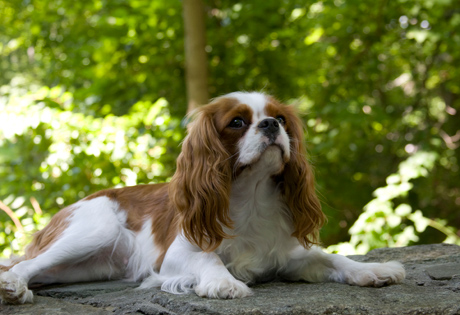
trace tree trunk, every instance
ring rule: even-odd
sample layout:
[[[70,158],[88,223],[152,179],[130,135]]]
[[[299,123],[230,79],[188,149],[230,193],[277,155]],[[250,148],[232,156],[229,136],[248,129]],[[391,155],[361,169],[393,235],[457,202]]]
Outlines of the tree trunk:
[[[204,5],[202,0],[183,0],[183,13],[185,33],[185,62],[186,82],[188,105],[188,111],[192,110],[198,106],[207,103],[209,98],[208,87],[207,55],[205,49],[206,41],[205,14]]]

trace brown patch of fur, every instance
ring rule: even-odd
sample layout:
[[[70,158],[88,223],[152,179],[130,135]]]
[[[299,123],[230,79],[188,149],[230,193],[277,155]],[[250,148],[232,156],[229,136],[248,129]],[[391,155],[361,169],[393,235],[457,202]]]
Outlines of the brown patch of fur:
[[[250,107],[239,103],[235,98],[218,98],[212,103],[197,110],[194,120],[190,125],[189,132],[182,145],[182,151],[177,160],[177,169],[170,183],[170,190],[171,201],[179,213],[180,226],[184,232],[185,237],[205,251],[210,252],[216,249],[221,243],[223,239],[232,237],[224,232],[224,227],[232,229],[233,223],[229,215],[229,199],[232,177],[234,173],[233,167],[237,156],[237,142],[244,135],[245,129],[233,130],[227,126],[233,118],[238,117],[249,119]]]
[[[313,244],[319,244],[319,230],[327,219],[322,211],[320,202],[316,194],[315,187],[315,182],[313,170],[307,159],[307,152],[304,143],[304,132],[302,123],[295,109],[291,106],[287,106],[283,105],[273,98],[270,97],[267,109],[274,118],[277,115],[282,115],[285,119],[285,127],[290,139],[291,145],[290,160],[285,166],[284,172],[278,176],[278,180],[283,183],[283,191],[284,197],[291,211],[295,230],[292,236],[296,237],[305,248],[309,248]]]
[[[224,99],[220,100],[224,103],[223,107],[219,105],[219,110],[214,115],[215,126],[219,134],[220,141],[227,151],[230,157],[229,161],[232,168],[232,179],[235,179],[241,172],[246,165],[238,165],[237,162],[239,155],[238,141],[242,138],[249,128],[249,125],[252,124],[253,112],[251,108],[244,104],[233,104],[228,102],[233,99]],[[242,118],[247,126],[237,129],[233,128],[229,128],[228,125],[236,118]],[[232,107],[224,105],[228,104],[232,104]]]

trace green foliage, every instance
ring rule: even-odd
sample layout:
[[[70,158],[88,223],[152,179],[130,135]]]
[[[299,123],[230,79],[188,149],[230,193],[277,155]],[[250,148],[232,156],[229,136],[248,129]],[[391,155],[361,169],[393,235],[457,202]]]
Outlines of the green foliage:
[[[207,0],[206,5],[210,81],[209,89],[212,96],[238,90],[263,90],[298,106],[308,132],[307,142],[329,224],[321,231],[324,245],[349,241],[348,227],[355,226],[351,231],[361,248],[397,244],[429,243],[454,240],[460,226],[459,152],[460,138],[460,15],[457,2],[452,0],[434,1],[378,0],[271,1],[261,0],[239,2],[224,0]],[[182,133],[179,123],[186,111],[183,56],[183,29],[180,1],[22,1],[0,1],[0,99],[2,123],[0,127],[0,199],[16,211],[22,221],[35,217],[28,201],[34,196],[47,215],[56,211],[60,205],[68,204],[94,191],[108,186],[161,181],[172,175]],[[16,229],[7,215],[0,211],[0,250],[7,248]],[[409,179],[392,177],[403,169],[404,161],[412,161],[412,169],[425,172]],[[435,157],[429,165],[413,162],[417,156]],[[367,217],[372,211],[378,214],[374,221]],[[364,227],[369,223],[374,229],[369,233]],[[150,108],[160,108],[159,113],[150,113]],[[372,198],[372,193],[378,191],[379,197]]]
[[[0,105],[0,124],[1,128],[0,155],[0,176],[2,183],[0,187],[0,195],[4,203],[11,208],[22,224],[27,235],[21,235],[20,231],[4,213],[0,211],[0,250],[5,255],[20,250],[20,241],[38,228],[42,228],[52,215],[65,205],[71,204],[95,191],[110,187],[133,185],[138,183],[159,182],[167,180],[173,172],[180,141],[183,135],[179,120],[171,117],[167,101],[163,97],[154,102],[140,101],[133,105],[128,113],[122,116],[106,115],[104,119],[64,110],[73,104],[73,95],[58,86],[51,89],[44,87],[24,95],[18,95],[13,85],[4,86],[9,95],[8,101]],[[37,209],[33,210],[29,201],[33,197],[46,212],[43,216]]]
[[[413,211],[412,207],[406,203],[408,194],[414,186],[410,181],[419,177],[428,176],[434,165],[437,158],[436,154],[432,152],[425,152],[419,151],[400,164],[398,172],[386,178],[387,185],[374,191],[375,198],[368,203],[349,231],[351,237],[349,242],[328,246],[328,252],[339,252],[343,254],[366,254],[369,250],[382,247],[407,246],[419,241],[418,234],[425,232],[429,226],[446,235],[444,242],[460,244],[460,237],[455,234],[455,229],[446,225],[446,220],[430,219],[424,216],[421,210]]]
[[[210,12],[212,16],[208,34],[208,41],[211,48],[211,92],[217,93],[235,90],[263,89],[285,100],[301,99],[299,105],[308,129],[309,148],[324,202],[324,208],[329,217],[329,224],[322,230],[322,237],[327,246],[348,238],[346,232],[368,202],[373,191],[383,185],[386,177],[397,170],[399,163],[418,151],[435,152],[441,156],[428,177],[416,181],[409,197],[411,206],[422,210],[427,217],[439,217],[448,221],[451,226],[460,227],[460,191],[458,187],[460,84],[460,36],[454,31],[459,25],[459,15],[455,1],[331,1],[310,2],[300,1],[257,1],[245,2],[215,1]],[[441,241],[437,235],[421,238],[421,242]]]
[[[125,114],[131,106],[140,100],[149,101],[164,97],[174,102],[171,106],[173,110],[185,103],[185,86],[182,79],[183,74],[182,63],[183,30],[181,16],[181,3],[177,1],[144,1],[138,0],[105,2],[100,0],[75,2],[66,0],[50,1],[8,1],[0,1],[0,53],[2,57],[0,64],[0,85],[6,84],[19,73],[26,74],[28,78],[37,78],[46,86],[61,85],[75,97],[71,108],[87,113],[105,116],[107,113]]]

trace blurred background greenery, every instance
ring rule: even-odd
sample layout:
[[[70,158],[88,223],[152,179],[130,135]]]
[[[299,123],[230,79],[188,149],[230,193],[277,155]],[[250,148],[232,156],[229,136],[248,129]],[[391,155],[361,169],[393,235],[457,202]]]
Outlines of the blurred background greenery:
[[[322,230],[322,240],[329,250],[344,253],[363,253],[375,247],[444,242],[459,243],[460,209],[459,164],[460,124],[460,8],[456,0],[326,0],[322,1],[274,0],[231,1],[225,0],[204,0],[207,45],[208,91],[211,97],[237,90],[262,90],[298,107],[307,128],[307,144],[316,173],[318,187],[329,222]],[[78,1],[0,0],[0,210],[0,256],[21,252],[22,245],[60,209],[102,188],[167,181],[173,173],[184,130],[182,119],[187,110],[184,67],[184,30],[181,1],[105,0]]]

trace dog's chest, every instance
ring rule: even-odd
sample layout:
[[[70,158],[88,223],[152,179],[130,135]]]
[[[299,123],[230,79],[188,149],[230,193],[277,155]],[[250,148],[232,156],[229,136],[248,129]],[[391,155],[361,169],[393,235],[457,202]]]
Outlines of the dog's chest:
[[[289,210],[284,202],[280,199],[276,189],[257,191],[254,195],[240,195],[238,199],[231,198],[230,212],[235,228],[227,232],[236,237],[224,240],[217,251],[232,274],[243,281],[253,282],[274,276],[278,270],[286,264],[290,252],[296,245],[296,240],[291,236],[293,229]]]

